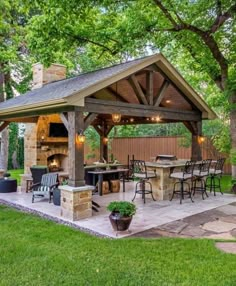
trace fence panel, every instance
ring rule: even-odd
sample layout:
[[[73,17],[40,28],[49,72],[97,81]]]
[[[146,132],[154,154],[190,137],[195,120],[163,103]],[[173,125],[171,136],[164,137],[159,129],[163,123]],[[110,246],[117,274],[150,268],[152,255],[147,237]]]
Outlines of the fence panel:
[[[191,158],[191,146],[187,148],[185,147],[181,147],[180,144],[181,137],[147,137],[113,138],[111,143],[111,147],[109,151],[110,155],[112,153],[114,157],[122,163],[127,164],[128,156],[132,157],[133,154],[136,159],[143,159],[147,161],[151,160],[159,154],[174,155],[179,159],[187,159]],[[214,147],[210,139],[206,138],[206,140],[201,144],[202,151],[202,155],[203,159],[211,158],[216,159],[220,157],[225,157],[225,155],[218,152]],[[224,167],[224,174],[231,174],[231,164],[226,163]]]

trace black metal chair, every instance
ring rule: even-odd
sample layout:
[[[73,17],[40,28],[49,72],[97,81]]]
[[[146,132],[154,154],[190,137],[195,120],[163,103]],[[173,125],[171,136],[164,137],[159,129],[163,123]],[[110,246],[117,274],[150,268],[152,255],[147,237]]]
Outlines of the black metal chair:
[[[152,184],[148,181],[150,178],[154,178],[157,176],[155,172],[153,171],[147,171],[146,165],[144,160],[131,160],[131,163],[133,167],[133,171],[134,177],[139,179],[140,180],[136,183],[135,192],[134,198],[132,200],[133,202],[137,194],[141,194],[144,201],[145,204],[145,195],[147,194],[151,194],[153,200],[155,201],[152,190]],[[148,189],[146,189],[146,184],[148,184],[150,188]],[[141,186],[140,187],[140,188],[137,187]]]
[[[39,197],[41,198],[45,197],[49,198],[49,204],[51,201],[51,199],[53,195],[53,190],[58,187],[59,183],[58,174],[56,173],[49,173],[43,175],[40,183],[33,184],[31,188],[32,190],[32,203],[34,203],[34,199],[35,197]]]
[[[31,175],[32,173],[33,184],[40,183],[42,178],[42,175],[46,174],[47,172],[48,174],[48,167],[46,166],[42,166],[37,165],[30,167]]]
[[[204,193],[208,198],[208,195],[206,191],[206,179],[209,174],[209,171],[212,159],[205,159],[207,160],[202,160],[202,161],[199,165],[195,165],[197,166],[197,169],[194,169],[193,174],[194,176],[192,188],[192,195],[194,196],[196,191],[200,191],[202,194],[202,198],[204,201]]]
[[[192,186],[193,173],[195,165],[195,162],[193,161],[187,161],[184,166],[183,170],[177,170],[175,173],[174,171],[170,174],[170,178],[177,179],[178,181],[174,183],[174,186],[172,196],[170,200],[171,202],[175,194],[179,194],[180,196],[180,204],[182,204],[182,200],[184,199],[184,194],[188,194],[192,202],[194,202],[192,198],[191,189],[190,185],[187,181],[187,180],[191,180],[191,184]],[[177,185],[180,184],[180,189],[178,190],[176,190],[176,185]],[[184,184],[186,184],[188,188],[188,190],[184,189]]]
[[[216,194],[215,192],[217,188],[220,192],[223,196],[223,194],[221,190],[221,179],[223,172],[223,167],[226,159],[224,158],[219,158],[216,162],[214,168],[210,168],[209,173],[209,175],[206,180],[206,188],[211,190],[210,191],[210,192],[214,191],[214,197]]]

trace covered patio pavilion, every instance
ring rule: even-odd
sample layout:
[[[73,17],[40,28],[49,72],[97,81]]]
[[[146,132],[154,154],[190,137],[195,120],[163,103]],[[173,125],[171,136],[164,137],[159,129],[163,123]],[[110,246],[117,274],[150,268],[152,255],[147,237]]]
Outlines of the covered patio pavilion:
[[[83,133],[89,125],[93,126],[100,136],[100,158],[108,159],[108,153],[107,144],[104,140],[115,125],[162,123],[182,122],[192,134],[192,160],[201,160],[201,151],[199,138],[202,134],[202,119],[213,119],[217,116],[207,105],[204,101],[192,88],[162,54],[157,54],[92,72],[66,79],[61,78],[58,70],[48,78],[44,78],[44,72],[41,65],[37,71],[42,78],[42,84],[34,87],[32,91],[7,101],[0,104],[0,131],[7,127],[10,122],[23,122],[37,125],[40,116],[58,113],[68,132],[68,146],[69,178],[67,186],[61,186],[62,196],[61,214],[65,219],[77,220],[90,217],[92,213],[91,199],[93,187],[85,185],[84,174],[84,144],[78,141],[78,133]],[[121,120],[115,123],[114,114],[121,115]],[[55,82],[56,78],[61,80]]]

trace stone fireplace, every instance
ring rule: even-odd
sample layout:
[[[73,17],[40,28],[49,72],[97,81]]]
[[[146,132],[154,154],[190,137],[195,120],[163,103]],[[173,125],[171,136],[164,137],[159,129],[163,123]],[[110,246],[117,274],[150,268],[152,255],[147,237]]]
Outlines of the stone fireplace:
[[[60,116],[57,114],[53,114],[55,115],[41,116],[39,117],[37,125],[37,134],[36,138],[37,142],[36,147],[36,165],[44,165],[48,166],[50,172],[57,171],[63,171],[68,172],[68,137],[52,136],[49,131],[50,123],[59,123],[63,124],[60,119]]]
[[[49,169],[50,172],[68,171],[68,156],[63,154],[56,154],[49,156],[47,159],[47,165]]]

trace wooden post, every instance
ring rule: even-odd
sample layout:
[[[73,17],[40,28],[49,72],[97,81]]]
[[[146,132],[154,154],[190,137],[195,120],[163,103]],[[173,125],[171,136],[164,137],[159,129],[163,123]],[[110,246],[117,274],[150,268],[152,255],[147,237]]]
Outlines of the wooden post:
[[[68,136],[69,166],[69,176],[68,185],[74,187],[84,186],[85,185],[84,174],[84,143],[79,143],[77,139],[77,135],[80,130],[84,131],[84,123],[83,112],[76,111],[76,109],[72,112],[68,112]]]
[[[104,158],[108,163],[108,143],[106,139],[109,133],[113,127],[114,126],[108,126],[104,121],[102,127],[100,130],[101,132],[99,133],[100,137],[100,160],[102,161]]]
[[[200,142],[199,138],[202,134],[202,121],[197,121],[195,127],[196,125],[196,130],[193,134],[192,132],[192,155],[191,159],[197,161],[202,160],[201,142]]]

